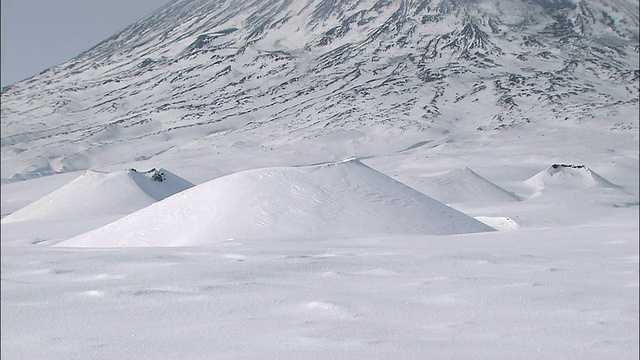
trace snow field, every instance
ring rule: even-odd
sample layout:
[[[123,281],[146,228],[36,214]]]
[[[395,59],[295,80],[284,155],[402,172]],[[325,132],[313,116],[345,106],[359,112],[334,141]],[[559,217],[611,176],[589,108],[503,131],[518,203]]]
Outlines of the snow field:
[[[348,358],[352,359],[433,358],[468,358],[480,354],[480,358],[634,358],[637,354],[638,283],[637,278],[638,244],[627,224],[638,215],[637,207],[619,210],[617,221],[595,228],[524,230],[467,235],[362,237],[358,238],[273,239],[233,240],[199,247],[89,250],[64,248],[4,246],[3,251],[2,310],[4,315],[3,356],[34,359],[87,357],[95,359],[124,358],[208,358],[231,359],[241,357],[296,359]]]

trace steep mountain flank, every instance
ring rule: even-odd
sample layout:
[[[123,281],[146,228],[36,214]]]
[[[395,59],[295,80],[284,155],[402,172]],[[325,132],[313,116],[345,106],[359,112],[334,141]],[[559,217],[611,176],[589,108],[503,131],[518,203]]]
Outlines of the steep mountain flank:
[[[67,62],[2,90],[2,182],[90,168],[113,160],[115,152],[119,161],[128,162],[151,158],[170,149],[192,155],[197,147],[214,145],[232,136],[271,146],[293,141],[322,141],[323,136],[345,132],[358,133],[357,144],[370,136],[397,138],[398,133],[436,134],[469,132],[478,135],[521,126],[553,127],[580,123],[606,131],[638,131],[638,3],[630,1],[500,1],[318,0],[224,1],[178,0]],[[137,142],[157,142],[153,153],[135,153]]]

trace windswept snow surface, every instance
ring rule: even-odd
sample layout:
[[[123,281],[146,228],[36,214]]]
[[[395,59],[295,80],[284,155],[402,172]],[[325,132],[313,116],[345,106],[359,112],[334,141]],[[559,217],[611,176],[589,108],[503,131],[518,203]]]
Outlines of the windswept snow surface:
[[[198,247],[102,249],[54,248],[43,246],[7,246],[2,248],[2,359],[177,359],[526,359],[638,359],[638,276],[637,207],[612,212],[611,216],[589,226],[443,236],[411,236],[407,235],[309,239],[267,239],[235,240]]]
[[[519,228],[519,224],[512,219],[505,217],[497,217],[479,216],[474,218],[488,225],[497,230],[515,230]]]
[[[76,58],[2,91],[2,170],[1,285],[1,359],[479,359],[639,359],[639,204],[638,1],[327,1],[182,1],[174,3]],[[128,168],[147,169],[160,164],[198,185],[159,201],[122,170]],[[87,195],[65,190],[78,172],[91,168],[120,173],[112,180],[90,182]],[[49,194],[62,200],[48,208],[39,199]],[[359,162],[332,163],[353,157]],[[554,168],[551,164],[586,165]]]
[[[233,238],[318,237],[393,234],[417,234],[440,235],[493,231],[490,227],[368,167],[357,160],[306,167],[258,169],[237,173],[213,180],[135,213],[106,226],[63,242],[59,246],[107,247],[121,246],[180,246],[210,244]]]

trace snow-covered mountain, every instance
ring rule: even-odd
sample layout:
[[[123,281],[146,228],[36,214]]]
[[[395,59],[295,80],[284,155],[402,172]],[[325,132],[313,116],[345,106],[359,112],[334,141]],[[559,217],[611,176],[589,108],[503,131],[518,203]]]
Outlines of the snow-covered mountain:
[[[69,61],[2,90],[2,182],[121,163],[132,163],[165,156],[197,157],[202,148],[223,147],[280,148],[295,141],[315,144],[308,160],[325,161],[380,153],[380,144],[386,144],[385,152],[401,151],[426,139],[464,133],[479,139],[516,126],[544,130],[584,125],[603,132],[638,131],[638,3],[630,0],[541,0],[519,1],[386,0],[233,1],[177,0]],[[335,139],[343,139],[343,148],[332,148]]]

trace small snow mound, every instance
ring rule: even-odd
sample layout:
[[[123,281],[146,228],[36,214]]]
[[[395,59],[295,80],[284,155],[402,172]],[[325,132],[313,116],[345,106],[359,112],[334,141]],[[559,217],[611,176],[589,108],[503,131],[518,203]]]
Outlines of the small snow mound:
[[[7,223],[30,220],[74,220],[105,215],[126,215],[138,210],[193,186],[190,182],[175,175],[164,169],[150,171],[141,173],[133,169],[122,172],[105,172],[93,170],[89,170],[66,185],[2,219],[2,223]]]
[[[441,202],[448,204],[459,203],[492,204],[503,202],[511,202],[520,200],[516,196],[486,179],[476,173],[467,167],[464,167],[434,176],[417,178],[410,179],[407,183],[431,197]]]
[[[222,242],[230,238],[308,238],[320,236],[343,236],[377,234],[420,234],[443,235],[490,231],[494,229],[366,166],[356,159],[351,161],[304,167],[286,167],[259,169],[240,172],[209,181],[123,218],[106,226],[70,239],[56,246],[103,247],[126,246],[187,246]]]
[[[619,189],[620,187],[610,182],[593,171],[584,165],[554,164],[545,169],[527,180],[523,183],[534,191],[532,197],[540,196],[542,193],[552,189],[556,189],[564,191],[574,189],[604,188],[615,189]]]

